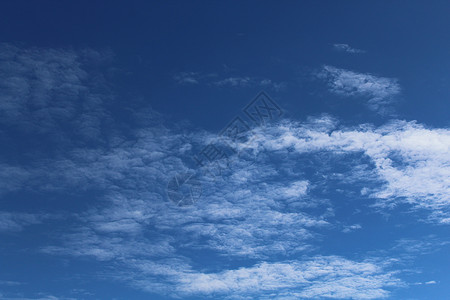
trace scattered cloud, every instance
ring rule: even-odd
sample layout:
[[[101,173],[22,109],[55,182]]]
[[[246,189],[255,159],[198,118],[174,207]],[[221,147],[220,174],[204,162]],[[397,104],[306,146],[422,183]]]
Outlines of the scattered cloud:
[[[362,228],[363,227],[359,224],[354,224],[352,225],[344,226],[344,229],[342,230],[344,233],[348,233]]]
[[[448,154],[450,150],[450,130],[428,128],[415,122],[393,121],[387,125],[377,128],[367,125],[362,125],[357,128],[329,130],[329,128],[322,130],[296,123],[286,123],[277,127],[271,128],[258,135],[260,139],[255,139],[253,147],[259,148],[263,147],[272,151],[278,151],[284,149],[294,149],[299,153],[312,153],[318,151],[327,151],[334,153],[361,154],[371,159],[374,169],[358,168],[359,176],[366,174],[368,179],[372,177],[372,171],[379,178],[378,187],[373,187],[364,191],[371,196],[378,199],[378,207],[393,207],[400,203],[406,203],[415,208],[427,209],[432,212],[429,219],[445,224],[450,214],[450,162]]]
[[[215,82],[216,85],[221,86],[225,86],[238,87],[236,86],[242,87],[249,86],[251,79],[248,77],[230,77]]]
[[[52,295],[51,295],[44,293],[39,293],[35,296],[37,297],[30,298],[28,297],[24,297],[21,295],[22,293],[9,296],[8,296],[0,294],[0,300],[75,300],[75,298],[65,297],[59,297]]]
[[[396,79],[383,77],[379,77],[369,74],[361,73],[329,66],[324,66],[317,76],[326,82],[330,91],[338,95],[349,97],[361,98],[361,99],[366,101],[369,108],[382,114],[387,112],[387,108],[401,92],[401,88]]]
[[[300,155],[327,152],[341,155],[339,159],[345,161],[345,155],[359,155],[368,157],[373,162],[372,169],[359,168],[357,178],[371,177],[375,172],[377,185],[367,187],[366,196],[378,199],[378,206],[384,208],[405,202],[415,208],[424,208],[431,211],[430,221],[438,222],[449,217],[449,162],[450,132],[446,129],[427,128],[414,122],[395,121],[377,128],[367,124],[352,128],[341,128],[335,119],[325,116],[300,123],[286,121],[276,125],[255,129],[255,138],[246,146],[260,152],[255,161],[241,159],[218,179],[212,180],[201,174],[205,195],[196,205],[181,209],[174,206],[163,197],[168,180],[180,172],[191,170],[185,163],[196,147],[191,145],[193,140],[206,145],[211,139],[210,134],[196,133],[187,136],[160,124],[135,131],[133,143],[122,140],[111,147],[88,150],[84,148],[73,149],[58,159],[37,164],[37,169],[28,171],[33,178],[52,183],[52,189],[102,190],[105,196],[100,203],[91,204],[89,211],[72,216],[74,224],[70,232],[64,232],[53,245],[42,246],[41,251],[48,254],[78,257],[91,257],[101,262],[114,261],[130,274],[122,279],[138,288],[162,292],[170,287],[179,295],[247,295],[251,297],[257,293],[272,296],[306,298],[324,297],[369,299],[387,297],[389,287],[402,285],[395,274],[369,262],[356,262],[340,257],[313,257],[305,261],[289,260],[292,256],[309,255],[315,247],[312,242],[318,239],[317,231],[332,227],[333,221],[330,214],[330,203],[314,197],[322,185],[302,171],[296,172],[293,167]],[[217,265],[218,270],[208,272],[194,268],[190,257],[181,250],[203,251],[209,250],[222,260],[228,257],[247,259],[257,264],[232,270],[224,264]],[[33,218],[25,217],[2,227],[11,229],[35,222]],[[344,232],[360,229],[359,223],[344,228]],[[312,206],[316,209],[312,214],[297,208]],[[284,157],[284,163],[279,163],[275,157]],[[343,181],[352,179],[350,175],[341,177]],[[165,260],[175,260],[170,263],[157,262]],[[155,276],[150,282],[147,276]]]
[[[432,285],[437,284],[437,282],[433,280],[425,282],[417,282],[413,284],[415,285]]]
[[[44,219],[48,219],[49,215],[43,215],[23,213],[16,213],[10,212],[0,211],[0,233],[5,233],[18,232],[23,230],[27,226],[42,223]]]
[[[0,285],[11,286],[17,286],[23,284],[21,283],[16,281],[0,280]]]
[[[366,51],[360,49],[354,48],[348,45],[349,44],[344,44],[336,43],[338,44],[333,44],[333,46],[334,50],[344,52],[350,53],[357,54],[365,53]]]
[[[78,197],[103,195],[85,204],[89,209],[64,216],[71,228],[53,232],[51,243],[40,246],[41,254],[77,257],[87,257],[109,266],[124,281],[140,289],[174,296],[271,298],[292,299],[321,297],[371,299],[389,297],[391,288],[404,286],[397,273],[387,262],[391,257],[354,259],[337,256],[314,255],[325,230],[349,232],[363,228],[360,224],[335,226],[333,199],[325,196],[331,182],[352,184],[363,197],[374,199],[376,208],[386,210],[404,203],[413,210],[424,209],[429,212],[429,221],[438,224],[450,224],[450,129],[429,128],[416,122],[394,121],[379,127],[364,123],[354,127],[340,127],[337,120],[327,115],[300,123],[287,120],[278,124],[254,129],[255,136],[243,147],[258,154],[251,158],[238,157],[233,165],[214,177],[193,169],[192,156],[197,148],[207,145],[215,136],[207,132],[191,132],[148,119],[144,127],[122,132],[115,132],[107,146],[102,144],[88,147],[82,143],[74,145],[55,156],[36,158],[25,167],[2,162],[0,170],[0,188],[5,196],[12,191],[31,190],[43,193],[76,191]],[[3,44],[0,53],[1,100],[0,113],[4,118],[0,122],[34,133],[49,132],[63,123],[81,128],[85,137],[101,136],[101,122],[110,115],[104,107],[109,95],[94,78],[86,61],[97,61],[99,53],[68,50],[26,49]],[[396,80],[325,66],[320,74],[335,94],[367,98],[370,107],[378,111],[401,92]],[[195,205],[181,208],[173,205],[166,197],[167,184],[174,175],[195,170],[203,185],[204,195]],[[189,72],[174,76],[178,84],[208,84],[220,86],[269,86],[275,89],[284,86],[267,79],[248,77],[226,77]],[[50,216],[2,211],[0,215],[0,232],[18,232],[31,225],[43,223]],[[412,241],[404,239],[396,248],[408,252],[424,251],[431,246],[425,243],[411,247]],[[207,266],[201,264],[198,254],[208,253],[215,264]],[[61,135],[71,130],[58,129]],[[53,295],[41,299],[56,299]]]
[[[198,73],[192,72],[182,72],[180,73],[175,75],[174,78],[179,84],[198,84],[198,78],[197,80]]]
[[[255,77],[245,76],[237,76],[225,77],[215,73],[188,72],[180,72],[173,77],[175,81],[179,84],[184,85],[193,85],[202,84],[223,87],[241,88],[248,87],[257,87],[269,89],[273,90],[278,91],[284,90],[287,86],[287,84],[283,82],[275,82],[271,79]]]
[[[102,124],[108,121],[108,116],[104,106],[105,101],[111,98],[110,92],[106,90],[103,78],[97,70],[111,55],[107,53],[101,53],[88,49],[78,51],[61,49],[29,48],[23,48],[8,44],[0,44],[0,124],[8,125],[11,129],[34,134],[51,134],[60,139],[74,133],[85,139],[100,138]]]
[[[194,85],[212,80],[218,76],[217,74],[213,73],[207,73],[207,74],[199,72],[180,72],[176,74],[175,74],[173,78],[178,84],[189,85]]]
[[[395,245],[392,250],[400,252],[406,254],[404,255],[411,254],[416,255],[421,254],[421,255],[425,254],[429,254],[438,251],[443,247],[449,245],[450,243],[448,240],[439,239],[434,236],[426,236],[419,239],[413,239],[403,238],[397,241]]]
[[[215,85],[222,87],[255,87],[268,88],[273,90],[278,91],[285,89],[287,85],[283,82],[276,83],[269,79],[261,79],[250,77],[229,77],[214,82]]]
[[[167,279],[168,284],[172,285],[178,295],[202,295],[209,298],[215,295],[226,295],[226,298],[232,299],[250,298],[257,296],[261,299],[272,298],[293,299],[316,298],[320,297],[335,298],[371,299],[388,297],[390,293],[387,289],[404,285],[396,276],[395,272],[386,270],[389,265],[369,260],[361,262],[352,261],[338,256],[317,256],[301,261],[288,261],[273,263],[263,262],[250,267],[226,270],[216,273],[195,272],[185,266],[159,265],[148,262],[140,262],[140,267],[146,276],[164,275]],[[147,282],[149,291],[155,288],[150,280],[136,280],[135,283],[145,290]]]

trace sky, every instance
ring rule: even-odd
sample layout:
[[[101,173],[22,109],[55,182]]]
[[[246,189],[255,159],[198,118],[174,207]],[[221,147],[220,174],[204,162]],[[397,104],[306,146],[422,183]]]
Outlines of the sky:
[[[447,299],[450,295],[450,20],[448,1],[163,1],[18,1],[0,2],[0,226],[0,299],[11,299],[158,299]]]

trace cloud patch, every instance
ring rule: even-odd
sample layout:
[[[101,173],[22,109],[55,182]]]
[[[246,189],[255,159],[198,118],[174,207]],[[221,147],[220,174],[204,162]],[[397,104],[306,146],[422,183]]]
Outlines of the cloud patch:
[[[361,54],[367,52],[365,51],[360,49],[354,48],[347,44],[339,43],[335,43],[337,44],[333,44],[333,49],[337,51],[349,53],[356,54]]]
[[[359,73],[345,69],[341,69],[331,66],[324,66],[321,71],[317,73],[317,77],[325,81],[328,86],[330,92],[341,96],[359,98],[366,101],[369,108],[380,113],[386,113],[388,105],[392,104],[396,97],[400,94],[401,90],[397,80],[392,78],[380,77],[365,73]]]
[[[361,178],[371,178],[374,171],[380,181],[376,183],[378,187],[365,188],[363,193],[379,200],[377,205],[384,208],[393,207],[401,203],[406,203],[415,208],[427,209],[431,212],[430,219],[446,225],[450,212],[450,158],[448,154],[450,150],[450,129],[428,128],[415,122],[392,121],[388,124],[375,129],[369,125],[361,125],[357,128],[333,129],[328,128],[320,129],[303,124],[287,122],[283,125],[271,128],[258,135],[259,139],[254,140],[254,148],[264,147],[272,151],[294,149],[299,153],[313,153],[319,151],[328,151],[332,153],[354,154],[359,153],[371,159],[374,169],[360,169],[352,172]]]
[[[105,83],[99,71],[103,62],[108,60],[112,56],[107,53],[101,53],[90,49],[86,49],[77,51],[68,49],[24,48],[8,44],[0,44],[0,124],[7,125],[14,129],[33,134],[53,134],[61,139],[61,135],[76,134],[79,138],[90,139],[99,138],[101,133],[101,127],[108,118],[104,103],[111,98],[111,94],[105,87]]]
[[[144,274],[148,276],[162,275],[166,277],[168,284],[172,285],[178,295],[201,295],[207,298],[220,295],[228,299],[234,299],[251,298],[256,296],[260,299],[279,298],[284,299],[313,298],[324,297],[338,299],[346,298],[361,299],[375,299],[384,298],[390,295],[389,288],[405,285],[396,276],[396,272],[389,271],[387,264],[370,260],[359,262],[350,260],[337,256],[318,256],[299,261],[286,261],[274,263],[264,262],[248,267],[226,270],[216,273],[196,272],[183,265],[174,268],[170,265],[156,265],[152,263],[141,262],[140,267]],[[135,281],[145,290],[147,282],[149,290],[155,288],[150,281],[140,280]]]

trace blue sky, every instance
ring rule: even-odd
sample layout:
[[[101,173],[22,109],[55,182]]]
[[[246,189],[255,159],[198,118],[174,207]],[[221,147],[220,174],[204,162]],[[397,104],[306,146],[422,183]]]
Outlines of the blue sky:
[[[243,1],[167,1],[158,4],[144,1],[42,1],[38,2],[12,1],[0,3],[0,143],[0,299],[448,299],[450,274],[450,118],[450,23],[448,2],[330,1]]]

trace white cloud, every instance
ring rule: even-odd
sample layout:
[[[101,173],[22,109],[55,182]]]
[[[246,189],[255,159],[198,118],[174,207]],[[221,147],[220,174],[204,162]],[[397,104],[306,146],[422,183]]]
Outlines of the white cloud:
[[[324,66],[317,76],[327,82],[330,91],[339,95],[360,98],[367,101],[369,108],[380,113],[385,113],[387,105],[391,104],[400,93],[401,89],[396,79],[383,77],[379,77],[369,74],[359,73],[352,71],[329,66]]]
[[[356,230],[360,229],[363,227],[359,224],[355,224],[351,225],[345,226],[343,230],[342,230],[344,233],[348,233],[353,231]]]
[[[180,72],[174,76],[174,79],[180,84],[198,84],[200,79],[200,74],[197,72]]]
[[[253,77],[229,77],[214,82],[215,85],[223,87],[254,87],[269,88],[278,91],[282,90],[286,88],[286,83],[282,82],[275,82],[270,79],[264,78],[266,79],[260,79]]]
[[[385,182],[382,186],[368,188],[367,194],[380,200],[380,204],[388,205],[405,201],[416,207],[431,209],[434,220],[447,216],[441,209],[447,207],[448,183],[438,185],[448,168],[449,131],[444,129],[428,129],[415,123],[398,121],[378,128],[366,125],[356,128],[336,129],[337,121],[327,116],[301,124],[289,122],[259,130],[249,145],[262,153],[256,162],[241,160],[218,181],[204,180],[205,196],[194,207],[176,208],[163,198],[167,181],[176,173],[188,170],[182,159],[191,154],[193,148],[185,146],[189,138],[159,125],[135,132],[137,139],[132,142],[121,141],[116,146],[97,150],[76,149],[68,152],[66,158],[41,164],[46,167],[32,174],[52,173],[43,181],[51,182],[54,188],[80,187],[105,191],[106,200],[76,217],[77,226],[60,238],[61,243],[41,248],[45,253],[63,255],[92,257],[100,261],[115,261],[134,276],[142,276],[146,273],[133,263],[137,258],[155,261],[163,259],[178,259],[186,265],[181,274],[160,264],[153,266],[173,274],[166,274],[168,282],[153,279],[162,290],[175,285],[179,293],[206,294],[214,291],[227,294],[254,293],[258,291],[254,282],[269,280],[263,293],[276,293],[284,297],[380,298],[388,295],[386,288],[389,282],[399,283],[391,273],[373,269],[369,262],[357,263],[340,258],[336,259],[321,258],[307,262],[285,262],[286,258],[299,254],[310,253],[316,234],[314,230],[329,227],[331,222],[327,218],[328,206],[321,207],[314,215],[299,211],[293,202],[316,202],[309,194],[316,188],[312,181],[300,173],[293,173],[292,162],[299,154],[325,151],[344,154],[360,153],[371,159],[377,176]],[[179,249],[206,250],[224,256],[266,261],[253,267],[207,273],[192,270],[188,257],[179,254]],[[272,162],[270,156],[286,153],[281,151],[289,151],[293,153],[285,163]],[[131,282],[141,288],[156,287],[144,279],[137,280],[124,277],[124,281]],[[405,177],[427,176],[419,179],[424,185],[419,190],[409,184],[415,180],[401,180]],[[272,281],[262,273],[268,270],[282,275]],[[437,172],[417,172],[417,168],[435,167]],[[312,269],[326,273],[322,275],[311,275]],[[306,274],[310,274],[311,280],[299,281]],[[273,256],[281,258],[278,262],[268,261]],[[207,142],[211,137],[204,135],[200,140]],[[362,267],[371,269],[366,273],[358,271]],[[348,230],[358,229],[359,224],[354,224]],[[337,265],[343,265],[343,270],[337,271]],[[152,232],[152,239],[145,237]],[[301,284],[301,289],[292,292]]]
[[[239,86],[242,87],[249,86],[251,82],[251,79],[248,77],[230,77],[215,82],[216,85],[221,86],[228,86],[235,87]]]
[[[428,129],[415,123],[397,122],[378,128],[365,125],[358,128],[336,129],[337,121],[329,117],[308,120],[305,124],[290,123],[269,127],[249,144],[261,154],[253,162],[242,158],[214,181],[202,174],[205,196],[194,206],[178,208],[165,198],[167,183],[172,176],[190,170],[188,162],[197,144],[204,144],[211,140],[211,134],[202,132],[185,134],[147,119],[146,128],[132,131],[126,135],[116,134],[108,145],[95,148],[73,147],[55,158],[36,159],[25,168],[4,164],[0,175],[5,192],[25,188],[41,191],[75,191],[81,196],[87,191],[101,192],[102,198],[92,200],[87,211],[66,217],[71,220],[71,229],[55,237],[52,244],[40,248],[46,254],[86,257],[109,263],[118,271],[129,272],[122,280],[148,290],[162,292],[171,288],[180,295],[258,295],[303,298],[325,297],[370,299],[389,296],[388,287],[402,285],[393,272],[386,270],[387,266],[371,260],[359,262],[335,256],[314,256],[308,259],[320,230],[333,227],[331,202],[313,196],[320,185],[309,178],[306,172],[296,170],[293,165],[299,154],[319,151],[344,154],[359,153],[370,158],[382,185],[367,187],[366,194],[379,199],[381,207],[405,201],[418,208],[427,208],[433,212],[433,219],[444,223],[448,218],[448,172],[449,132],[445,129]],[[5,105],[1,109],[32,123],[44,116],[45,121],[39,130],[48,130],[60,118],[73,118],[91,128],[90,122],[84,123],[87,111],[72,114],[72,102],[62,104],[63,110],[53,111],[56,87],[71,83],[76,86],[67,89],[75,94],[87,92],[89,86],[83,85],[89,76],[81,65],[82,55],[74,52],[39,50],[12,49],[24,61],[14,68],[30,70],[30,59],[42,65],[56,61],[56,66],[43,66],[37,71],[45,73],[37,80],[18,73],[22,87],[32,86],[33,92],[19,106],[9,105],[9,92],[17,102],[23,90],[15,85],[15,79],[7,81]],[[244,261],[255,265],[238,268],[217,263],[214,270],[207,270],[191,261],[189,254],[196,250],[207,251],[217,258]],[[22,230],[24,226],[40,223],[43,219],[34,215],[1,213],[0,231]],[[373,99],[387,97],[390,89],[382,84],[387,91],[378,92],[368,87],[355,89],[354,95],[370,95]],[[224,84],[274,85],[271,80],[242,77],[243,81],[228,81]],[[188,73],[178,78],[180,83],[196,84],[200,78],[194,73]],[[87,104],[86,110],[94,109],[103,102],[95,97],[94,101]],[[43,106],[43,116],[28,108],[30,104]],[[2,59],[10,63],[11,57],[3,53]],[[358,174],[368,175],[365,168],[360,168]],[[299,208],[314,208],[314,214]],[[345,80],[337,89],[350,84]],[[356,223],[348,229],[359,229]],[[379,78],[366,77],[369,82]],[[288,260],[295,255],[298,260]],[[73,63],[73,70],[67,67]],[[417,182],[423,185],[417,189]]]
[[[87,256],[100,261],[114,261],[133,276],[144,276],[145,272],[134,262],[138,259],[156,261],[166,259],[177,259],[183,263],[185,269],[180,273],[161,264],[153,265],[168,281],[155,277],[152,283],[127,277],[123,279],[141,288],[162,288],[175,287],[181,294],[206,294],[216,292],[227,294],[258,293],[257,282],[267,283],[263,293],[275,293],[281,297],[381,298],[388,295],[389,282],[400,283],[390,272],[372,268],[371,262],[358,263],[343,259],[315,258],[307,262],[285,261],[294,255],[311,253],[316,235],[315,230],[332,226],[327,216],[329,207],[316,200],[308,194],[316,189],[315,184],[305,174],[293,172],[292,163],[299,154],[321,152],[348,154],[359,153],[371,159],[377,176],[384,182],[381,186],[368,188],[367,195],[378,198],[384,206],[405,201],[416,207],[427,208],[433,212],[433,218],[438,221],[449,215],[440,209],[448,207],[448,184],[441,178],[448,170],[449,131],[445,129],[428,129],[415,123],[398,121],[378,128],[366,125],[355,128],[337,129],[337,121],[327,116],[317,119],[310,119],[305,123],[285,123],[259,130],[249,146],[262,151],[256,162],[237,160],[237,165],[227,171],[219,181],[204,180],[205,196],[194,206],[179,209],[163,198],[168,180],[178,172],[189,170],[183,162],[193,151],[186,143],[191,139],[208,143],[210,135],[184,136],[160,125],[133,132],[136,138],[132,143],[122,139],[107,149],[73,149],[63,158],[36,165],[41,169],[29,171],[45,182],[51,182],[53,189],[78,188],[102,190],[107,197],[100,203],[94,203],[88,211],[75,216],[75,226],[61,237],[59,243],[41,248],[43,252],[54,255]],[[218,255],[266,262],[247,268],[209,272],[192,270],[188,255],[180,255],[180,249],[209,250]],[[307,201],[320,207],[314,214],[308,214],[291,203]],[[409,184],[415,180],[402,180],[402,176],[411,177],[419,176],[424,185],[420,190]],[[286,161],[280,163],[273,161],[269,155],[281,155]],[[434,167],[437,172],[416,172],[419,168]],[[276,279],[264,275],[267,271],[281,274]],[[299,279],[306,274],[312,278],[304,282]],[[358,229],[357,223],[348,229]],[[277,256],[278,261],[268,261]],[[287,152],[294,156],[283,156]]]
[[[280,192],[283,196],[288,197],[295,197],[293,198],[301,197],[307,194],[307,190],[308,188],[309,182],[305,180],[301,180],[303,181],[298,181],[294,182],[288,187],[282,188]]]
[[[338,51],[340,51],[355,54],[359,54],[367,52],[365,51],[360,49],[354,48],[348,45],[349,44],[336,43],[338,44],[333,44],[333,48]]]
[[[262,79],[261,81],[260,79],[259,85],[264,88],[265,87],[271,88],[276,91],[280,91],[285,89],[287,86],[288,85],[284,82],[275,82],[269,79]]]
[[[0,280],[0,285],[11,286],[17,286],[23,284],[21,283],[16,281]]]
[[[407,255],[428,254],[438,251],[444,247],[450,244],[450,242],[446,240],[439,239],[432,235],[430,236],[426,236],[419,239],[413,239],[403,238],[397,241],[395,245],[391,250],[397,251],[403,253],[403,255]]]
[[[163,275],[167,277],[167,284],[173,285],[177,295],[224,295],[228,298],[246,297],[275,298],[291,297],[296,298],[316,298],[320,297],[339,298],[368,299],[383,298],[389,296],[387,288],[404,285],[396,276],[394,271],[386,271],[387,265],[379,262],[369,261],[358,262],[335,256],[318,256],[300,261],[286,261],[274,263],[264,262],[248,267],[226,270],[216,273],[197,272],[193,271],[187,266],[177,264],[159,265],[152,263],[138,262],[143,273],[150,276]],[[135,281],[141,288],[150,290],[154,288],[150,280]],[[149,287],[145,286],[148,281]]]
[[[373,171],[384,184],[376,188],[372,188],[371,192],[365,191],[373,197],[378,198],[380,207],[387,207],[401,203],[408,203],[414,207],[427,209],[432,212],[431,218],[441,223],[445,223],[450,214],[450,155],[450,130],[427,128],[414,122],[394,121],[387,125],[377,128],[366,125],[355,129],[317,130],[312,127],[294,123],[282,125],[265,131],[259,141],[255,140],[253,147],[264,147],[271,151],[293,148],[299,153],[311,153],[324,150],[333,153],[359,153],[369,157],[374,165]],[[362,175],[368,171],[361,169]]]
[[[51,295],[44,293],[38,293],[35,297],[31,298],[27,297],[23,297],[23,293],[19,293],[12,296],[7,296],[0,294],[0,300],[75,300],[75,298],[65,297],[59,297]]]
[[[245,76],[235,76],[225,77],[221,75],[214,73],[190,72],[181,72],[176,74],[173,78],[178,84],[185,85],[194,85],[201,84],[212,85],[220,87],[230,87],[234,88],[255,87],[265,88],[277,91],[280,91],[285,89],[287,85],[283,82],[274,82],[273,80],[266,78],[255,77]]]

